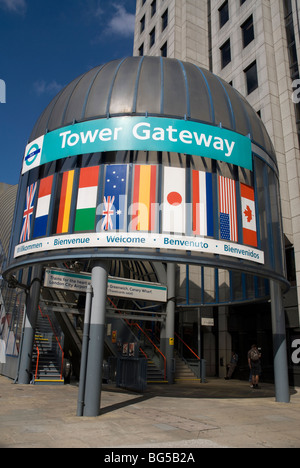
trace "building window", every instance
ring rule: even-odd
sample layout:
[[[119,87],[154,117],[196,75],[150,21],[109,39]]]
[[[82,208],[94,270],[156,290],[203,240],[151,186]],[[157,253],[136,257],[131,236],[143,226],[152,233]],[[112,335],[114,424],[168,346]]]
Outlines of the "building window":
[[[166,43],[162,46],[161,51],[161,56],[163,57],[167,57],[167,42],[164,42]]]
[[[299,69],[297,51],[295,36],[295,32],[291,0],[286,0],[284,3],[284,16],[286,32],[287,39],[287,43],[289,59],[290,71],[290,75],[292,80],[299,79]],[[300,146],[300,107],[299,103],[295,103],[295,108],[296,122],[299,144]]]
[[[144,15],[140,22],[140,33],[142,33],[145,29],[145,15]]]
[[[144,44],[142,44],[139,48],[139,56],[144,56]]]
[[[240,5],[243,5],[246,1],[247,0],[240,0]]]
[[[230,40],[231,39],[229,39],[220,47],[221,57],[221,65],[223,69],[231,60]]]
[[[247,90],[247,94],[249,94],[255,90],[258,86],[258,82],[257,67],[256,61],[249,66],[244,70],[245,75],[246,79]]]
[[[285,252],[286,256],[287,274],[287,278],[293,287],[294,286],[296,285],[296,276],[295,257],[294,248],[291,246],[287,247],[286,246]]]
[[[168,9],[167,9],[162,16],[162,31],[164,31],[168,25]]]
[[[141,6],[143,6],[146,2],[146,0],[141,0]]]
[[[150,37],[150,49],[155,43],[155,26],[150,33],[149,35]]]
[[[244,49],[248,44],[254,40],[254,33],[253,16],[251,15],[243,24],[241,27],[242,30],[243,44]]]
[[[153,0],[151,4],[151,17],[153,17],[155,15],[156,11],[156,0]]]
[[[219,9],[219,19],[220,27],[221,29],[224,25],[229,19],[229,11],[228,0],[226,0],[223,4]]]

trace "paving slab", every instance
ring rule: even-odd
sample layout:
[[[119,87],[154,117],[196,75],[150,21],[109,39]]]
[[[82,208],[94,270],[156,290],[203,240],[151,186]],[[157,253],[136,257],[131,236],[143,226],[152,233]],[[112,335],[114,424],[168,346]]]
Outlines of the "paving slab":
[[[232,448],[248,448],[252,447],[269,448],[300,448],[300,389],[291,389],[291,403],[279,403],[275,401],[274,385],[262,383],[259,390],[252,390],[248,383],[237,380],[210,379],[204,384],[184,382],[173,385],[150,385],[142,395],[122,389],[118,389],[111,385],[103,385],[100,415],[93,418],[77,417],[78,385],[52,386],[18,385],[0,375],[0,448],[102,448],[109,452],[113,449],[164,449]]]

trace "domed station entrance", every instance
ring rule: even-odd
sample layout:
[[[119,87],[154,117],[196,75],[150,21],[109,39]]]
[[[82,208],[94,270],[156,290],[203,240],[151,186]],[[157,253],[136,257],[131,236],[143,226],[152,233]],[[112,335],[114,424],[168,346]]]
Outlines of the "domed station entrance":
[[[143,385],[147,379],[173,383],[177,379],[175,362],[182,358],[194,368],[196,380],[205,366],[207,375],[224,376],[225,365],[233,345],[228,324],[228,308],[237,305],[242,315],[248,304],[270,307],[273,320],[274,367],[277,401],[289,401],[282,292],[288,288],[285,272],[276,156],[269,137],[260,119],[245,99],[229,85],[213,74],[192,64],[160,57],[130,57],[104,64],[76,78],[57,95],[38,119],[26,147],[20,179],[8,265],[3,277],[22,294],[19,303],[25,304],[23,338],[19,341],[19,329],[14,330],[17,347],[6,365],[16,372],[18,383],[41,382],[36,354],[43,341],[37,344],[37,325],[41,319],[58,325],[54,348],[59,350],[59,384],[67,374],[62,358],[73,365],[73,370],[80,378],[79,415],[94,416],[98,414],[102,378],[114,373],[120,385]],[[235,343],[246,348],[249,344],[239,336]],[[149,377],[151,367],[157,373]],[[148,377],[144,377],[147,362]]]

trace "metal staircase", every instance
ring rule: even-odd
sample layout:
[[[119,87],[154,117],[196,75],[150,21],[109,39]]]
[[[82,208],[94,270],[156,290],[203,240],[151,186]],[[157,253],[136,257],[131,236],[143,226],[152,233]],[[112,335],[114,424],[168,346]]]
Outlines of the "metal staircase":
[[[176,355],[175,358],[175,382],[197,381],[201,380],[199,378],[193,371],[187,362],[178,355]]]
[[[32,364],[33,376],[33,382],[37,385],[64,385],[63,370],[64,359],[63,346],[63,337],[61,332],[59,333],[54,327],[53,322],[54,322],[48,314],[44,314],[40,308],[37,323],[33,356]]]

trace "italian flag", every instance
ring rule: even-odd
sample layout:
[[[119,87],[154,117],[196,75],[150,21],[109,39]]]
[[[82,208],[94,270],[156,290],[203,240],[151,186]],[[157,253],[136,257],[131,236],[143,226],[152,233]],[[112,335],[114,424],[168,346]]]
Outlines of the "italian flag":
[[[75,222],[75,232],[86,231],[93,231],[95,228],[95,224],[97,200],[98,186],[99,170],[99,166],[94,167],[90,167],[81,169],[80,174],[77,202]]]

